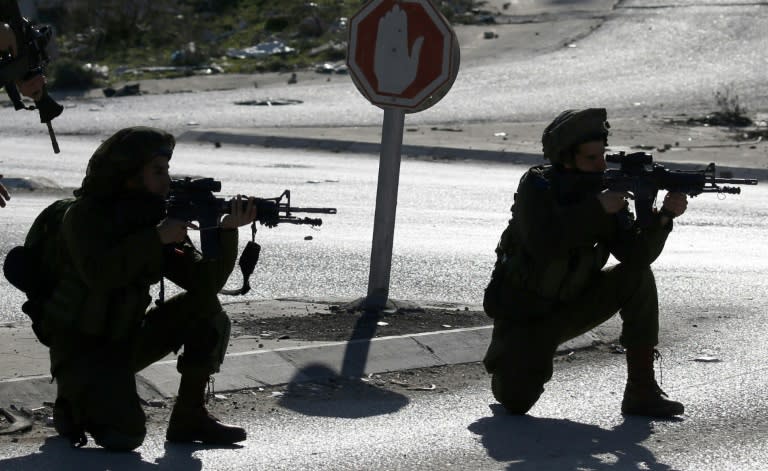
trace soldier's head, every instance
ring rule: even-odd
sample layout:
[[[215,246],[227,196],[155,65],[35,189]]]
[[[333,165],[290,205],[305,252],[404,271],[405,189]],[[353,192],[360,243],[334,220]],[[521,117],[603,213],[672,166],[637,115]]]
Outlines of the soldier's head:
[[[544,158],[550,160],[554,165],[589,172],[600,172],[606,169],[604,155],[610,126],[608,122],[606,108],[590,108],[582,110],[567,110],[561,113],[545,128],[542,139]]]
[[[151,193],[160,196],[166,196],[170,188],[169,164],[175,145],[175,138],[165,131],[148,127],[132,127],[122,129],[110,137],[99,146],[91,158],[81,188],[75,191],[76,196],[86,195],[107,196],[127,191],[138,191]]]

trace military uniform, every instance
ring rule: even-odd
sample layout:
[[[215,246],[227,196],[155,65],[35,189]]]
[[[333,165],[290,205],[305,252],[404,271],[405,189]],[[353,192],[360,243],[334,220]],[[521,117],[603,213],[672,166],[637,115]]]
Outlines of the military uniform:
[[[512,208],[512,217],[496,248],[497,260],[484,300],[485,311],[495,320],[492,340],[484,360],[487,371],[492,374],[492,391],[497,400],[513,413],[524,414],[535,404],[553,373],[553,358],[558,345],[592,329],[619,312],[623,322],[620,342],[627,347],[651,348],[658,343],[659,316],[656,286],[650,264],[660,255],[673,223],[662,226],[658,221],[642,231],[632,224],[631,216],[626,209],[612,216],[605,212],[596,196],[601,190],[592,177],[558,165],[533,167],[521,178]],[[614,255],[620,264],[605,268],[610,254]],[[605,119],[603,110],[589,118],[593,122]]]
[[[118,450],[129,450],[141,445],[145,435],[145,417],[136,392],[135,373],[184,346],[177,364],[183,384],[191,378],[197,389],[204,386],[209,376],[219,371],[229,339],[230,323],[216,296],[233,270],[237,249],[237,230],[218,229],[222,250],[219,259],[203,259],[190,243],[163,246],[156,227],[164,214],[164,201],[160,196],[122,190],[124,179],[135,174],[150,156],[172,152],[173,137],[162,132],[146,128],[130,128],[120,132],[102,144],[89,163],[87,174],[62,222],[57,286],[44,307],[44,327],[51,339],[51,371],[58,388],[57,407],[54,418],[59,432],[65,435],[86,431],[103,447]],[[151,302],[150,286],[160,281],[165,276],[186,291],[147,310]]]

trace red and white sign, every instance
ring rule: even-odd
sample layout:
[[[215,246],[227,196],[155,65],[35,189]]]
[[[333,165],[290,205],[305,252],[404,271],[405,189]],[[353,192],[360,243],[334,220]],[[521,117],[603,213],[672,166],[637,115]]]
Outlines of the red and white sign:
[[[347,62],[352,79],[362,94],[375,105],[385,108],[400,108],[407,112],[420,111],[434,104],[445,95],[455,80],[459,65],[459,48],[455,33],[448,22],[430,0],[371,0],[351,18],[350,24]]]

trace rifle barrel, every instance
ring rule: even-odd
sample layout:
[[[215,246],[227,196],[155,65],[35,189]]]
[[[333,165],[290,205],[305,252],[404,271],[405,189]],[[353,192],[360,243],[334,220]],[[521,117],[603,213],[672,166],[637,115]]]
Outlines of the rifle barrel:
[[[728,178],[715,178],[714,183],[734,184],[751,185],[757,185],[759,180],[755,179],[750,179]]]
[[[337,208],[308,208],[294,207],[290,207],[285,209],[290,213],[312,213],[333,214],[337,214]]]

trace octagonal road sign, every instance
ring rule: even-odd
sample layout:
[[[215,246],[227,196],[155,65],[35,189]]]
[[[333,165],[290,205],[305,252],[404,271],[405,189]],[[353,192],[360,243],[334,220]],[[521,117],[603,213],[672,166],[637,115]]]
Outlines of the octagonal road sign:
[[[451,87],[458,73],[460,58],[459,45],[452,27],[430,0],[370,0],[350,20],[347,63],[353,81],[362,94],[375,105],[384,108],[397,108],[407,112],[421,111],[437,103]]]

